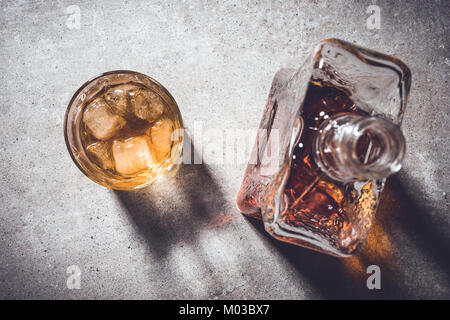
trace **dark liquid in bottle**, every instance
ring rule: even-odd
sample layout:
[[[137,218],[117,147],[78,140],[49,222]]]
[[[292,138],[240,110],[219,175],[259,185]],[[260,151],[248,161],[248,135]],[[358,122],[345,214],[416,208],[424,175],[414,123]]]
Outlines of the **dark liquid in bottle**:
[[[322,172],[315,162],[313,154],[313,143],[322,123],[335,115],[348,113],[367,116],[367,113],[357,108],[354,103],[345,91],[316,81],[310,81],[304,102],[299,115],[303,120],[303,129],[294,151],[288,180],[284,189],[286,205],[278,219],[284,227],[290,227],[310,233],[327,239],[329,244],[343,251],[353,252],[358,243],[357,238],[353,239],[353,225],[360,225],[356,220],[373,213],[375,209],[376,198],[373,192],[374,181],[368,181],[361,184],[339,182],[332,179]],[[238,205],[241,211],[256,218],[260,217],[261,197],[265,191],[266,185],[261,182],[260,176],[251,174],[253,167],[249,166],[250,174],[246,174],[238,196]],[[372,158],[368,154],[370,139],[366,134],[358,140],[356,152],[361,162],[366,163]],[[284,241],[315,249],[319,251],[324,250],[309,242],[296,237],[282,236],[273,232],[274,237]],[[270,127],[270,114],[276,112],[276,106],[265,112],[262,123],[266,123]],[[339,152],[337,149],[331,152]]]
[[[323,235],[337,241],[339,232],[348,221],[345,208],[348,203],[354,200],[356,195],[352,184],[346,184],[335,181],[323,174],[316,164],[313,157],[313,142],[319,127],[323,121],[339,113],[348,113],[365,114],[363,111],[357,110],[354,103],[345,92],[333,87],[327,86],[317,82],[310,82],[301,113],[304,123],[304,127],[300,138],[294,151],[291,167],[290,176],[284,191],[287,198],[288,208],[282,218],[283,222],[291,226],[304,228],[313,231],[319,231]],[[361,161],[364,161],[364,154],[367,147],[367,141],[364,136],[359,143]],[[291,242],[299,242],[293,238]]]

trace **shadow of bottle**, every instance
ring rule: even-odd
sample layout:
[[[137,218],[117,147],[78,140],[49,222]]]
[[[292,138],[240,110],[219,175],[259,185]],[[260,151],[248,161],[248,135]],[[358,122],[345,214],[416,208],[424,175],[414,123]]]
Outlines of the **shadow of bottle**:
[[[434,231],[434,226],[426,220],[421,208],[406,193],[397,177],[392,177],[388,181],[379,203],[376,218],[365,245],[355,256],[348,258],[337,258],[275,240],[266,233],[261,222],[257,220],[247,219],[253,227],[281,253],[298,271],[299,275],[308,279],[323,297],[327,299],[403,299],[414,298],[407,283],[401,283],[405,279],[404,275],[416,273],[414,261],[410,261],[399,266],[398,261],[403,258],[402,245],[401,240],[394,236],[395,231],[401,229],[408,239],[415,247],[415,251],[425,255],[430,262],[439,264],[443,272],[450,269],[450,260],[448,256],[448,242]],[[367,286],[367,280],[371,274],[366,273],[369,265],[376,265],[380,267],[381,273],[382,285],[380,290],[369,290]],[[423,296],[419,292],[419,296],[426,298],[436,298],[436,296]],[[450,286],[447,281],[447,298]],[[432,287],[434,283],[426,283],[427,286]],[[414,257],[408,257],[405,259],[414,259]]]

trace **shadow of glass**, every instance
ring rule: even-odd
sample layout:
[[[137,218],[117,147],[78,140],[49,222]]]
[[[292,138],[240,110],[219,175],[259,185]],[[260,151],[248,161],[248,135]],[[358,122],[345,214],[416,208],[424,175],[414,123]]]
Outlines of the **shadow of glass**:
[[[161,256],[166,254],[169,246],[178,242],[189,243],[194,242],[202,226],[209,222],[222,212],[225,201],[222,191],[214,180],[204,164],[181,164],[179,169],[175,176],[167,179],[162,179],[141,190],[133,191],[113,191],[127,213],[130,220],[140,234],[144,236],[153,252]],[[195,153],[194,148],[185,148],[191,150],[192,160]],[[184,139],[190,143],[190,138]]]
[[[142,190],[132,191],[114,191],[130,222],[134,227],[137,233],[144,238],[153,260],[158,262],[153,266],[173,279],[172,289],[164,290],[160,293],[162,298],[172,299],[175,297],[189,299],[212,296],[225,285],[221,279],[213,274],[213,261],[209,261],[208,256],[204,251],[200,239],[200,233],[211,228],[215,221],[222,219],[225,209],[225,201],[223,193],[204,164],[181,164],[175,176],[160,180]],[[191,159],[194,159],[195,151],[192,145],[187,150],[191,150]],[[185,143],[191,143],[189,138],[185,138]]]
[[[215,260],[211,260],[213,255],[210,251],[219,250],[235,259],[239,257],[231,250],[225,250],[222,245],[228,248],[230,244],[221,241],[208,245],[208,238],[213,237],[215,233],[220,234],[220,239],[232,239],[231,231],[227,226],[236,215],[230,213],[230,209],[225,199],[224,194],[205,164],[182,164],[175,176],[166,180],[161,180],[144,189],[136,191],[114,191],[128,219],[135,229],[137,234],[144,238],[151,257],[153,272],[163,272],[167,278],[172,279],[168,288],[159,293],[162,298],[204,299],[222,297],[242,279],[234,280],[230,282],[223,273],[229,272],[229,265],[226,261],[221,265]],[[232,264],[233,275],[242,273],[240,263]],[[199,158],[192,145],[184,151],[190,152],[191,159]],[[184,143],[190,143],[190,139],[186,138]]]

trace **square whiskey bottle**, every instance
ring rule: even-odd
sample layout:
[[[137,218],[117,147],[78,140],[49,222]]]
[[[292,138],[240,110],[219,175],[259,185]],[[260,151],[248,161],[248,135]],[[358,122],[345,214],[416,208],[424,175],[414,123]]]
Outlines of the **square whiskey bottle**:
[[[282,69],[275,75],[253,149],[237,199],[237,204],[240,211],[252,217],[262,219],[266,230],[277,239],[340,257],[346,257],[355,253],[364,243],[372,223],[386,177],[400,170],[405,151],[405,141],[400,128],[410,87],[411,77],[408,67],[398,59],[335,39],[325,39],[317,45],[299,69]]]

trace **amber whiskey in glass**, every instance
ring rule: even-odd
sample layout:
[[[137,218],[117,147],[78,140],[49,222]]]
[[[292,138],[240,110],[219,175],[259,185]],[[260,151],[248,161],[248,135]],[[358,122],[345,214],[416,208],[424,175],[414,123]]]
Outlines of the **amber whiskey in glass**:
[[[73,159],[80,169],[90,178],[96,182],[109,188],[126,190],[141,188],[155,181],[169,171],[177,167],[181,152],[182,145],[183,127],[181,116],[175,100],[163,86],[148,76],[132,71],[113,71],[101,75],[88,82],[77,91],[70,102],[66,115],[65,124],[66,144]]]

